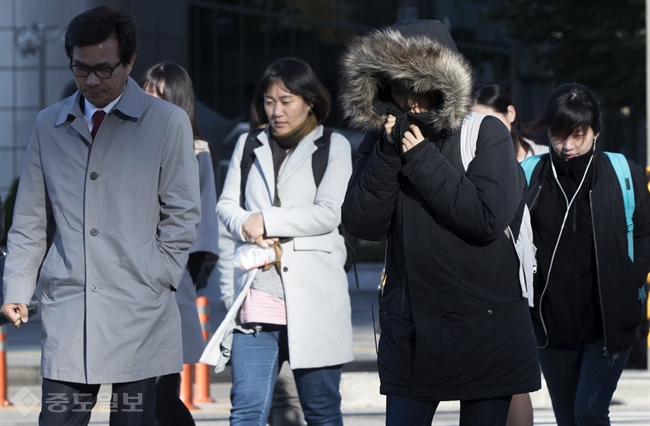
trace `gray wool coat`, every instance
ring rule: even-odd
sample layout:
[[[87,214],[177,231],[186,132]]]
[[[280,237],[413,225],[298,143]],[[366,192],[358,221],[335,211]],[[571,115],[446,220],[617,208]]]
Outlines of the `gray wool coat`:
[[[172,288],[179,283],[187,262],[188,250],[196,236],[195,228],[200,219],[199,173],[193,147],[191,126],[186,113],[175,105],[146,95],[130,77],[123,96],[104,120],[93,142],[81,109],[79,92],[39,113],[25,157],[15,208],[13,226],[8,235],[8,253],[4,278],[5,303],[28,303],[34,291],[40,266],[42,327],[41,375],[48,379],[91,384],[127,382],[182,371],[182,354],[179,313]],[[53,244],[48,246],[48,233]]]
[[[313,142],[323,134],[323,127],[319,126],[300,142],[288,158],[277,183],[277,188],[282,207],[273,207],[274,171],[267,130],[258,135],[259,147],[255,149],[255,159],[246,182],[246,209],[240,208],[241,158],[247,134],[241,136],[235,148],[217,209],[218,215],[234,238],[236,248],[247,243],[241,233],[243,222],[254,212],[262,212],[267,235],[271,237],[293,237],[290,242],[283,244],[282,267],[281,273],[285,294],[290,364],[292,369],[313,368],[343,364],[353,360],[351,312],[347,277],[343,267],[346,257],[345,243],[337,228],[340,223],[341,207],[351,172],[351,149],[349,143],[341,134],[332,134],[327,168],[318,189],[314,182],[311,156],[317,150]],[[234,302],[226,317],[204,351],[201,362],[216,366],[215,370],[220,371],[228,360],[235,319],[257,270],[247,271],[234,269]]]
[[[212,162],[208,142],[201,140],[194,140],[194,149],[199,167],[199,177],[201,196],[201,220],[197,227],[197,238],[189,249],[189,253],[204,252],[217,256],[219,252],[219,220],[216,213],[216,204],[217,194]],[[181,318],[183,350],[183,363],[194,363],[198,361],[205,347],[205,342],[198,312],[196,301],[197,297],[195,284],[193,282],[188,269],[186,269],[177,288],[175,295]]]

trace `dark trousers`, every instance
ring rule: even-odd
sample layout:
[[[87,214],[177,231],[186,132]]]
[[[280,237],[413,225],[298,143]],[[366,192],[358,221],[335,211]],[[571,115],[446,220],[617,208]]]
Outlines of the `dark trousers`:
[[[386,395],[386,426],[430,426],[439,403],[440,402],[425,402],[399,395],[390,394]],[[459,426],[505,426],[507,419],[510,404],[511,396],[469,400],[461,401]]]
[[[158,425],[163,426],[194,426],[195,424],[190,412],[183,402],[179,399],[180,383],[181,377],[180,373],[168,374],[170,375],[161,376],[156,379],[156,420]]]
[[[618,382],[630,354],[631,347],[611,356],[604,355],[603,350],[605,344],[604,339],[600,338],[575,350],[559,350],[546,348],[538,350],[539,359],[551,399],[554,412],[558,426],[588,425],[593,426],[610,426],[609,407]]]
[[[98,401],[110,401],[110,426],[154,426],[156,396],[155,391],[155,377],[132,382],[112,384],[112,392],[108,394],[99,394],[100,384],[86,384],[58,381],[44,378],[42,386],[42,407],[39,419],[39,426],[84,426],[89,424],[92,409]]]

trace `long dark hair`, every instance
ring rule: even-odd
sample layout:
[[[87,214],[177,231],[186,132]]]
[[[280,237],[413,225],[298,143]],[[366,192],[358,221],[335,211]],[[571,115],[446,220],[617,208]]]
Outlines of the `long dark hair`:
[[[548,133],[553,137],[564,140],[578,132],[586,132],[590,126],[595,135],[602,131],[601,112],[599,103],[593,92],[584,85],[577,83],[568,83],[558,87],[549,95],[544,112],[538,119],[534,121],[531,128],[537,131],[548,129]]]
[[[507,115],[509,106],[512,106],[518,111],[511,97],[505,88],[497,84],[485,84],[478,87],[474,92],[474,104],[483,105],[489,107],[502,114]],[[516,150],[521,146],[528,146],[522,140],[528,136],[522,125],[517,112],[514,120],[511,124],[511,136]]]
[[[264,95],[273,84],[280,83],[291,93],[302,97],[306,103],[313,104],[312,111],[320,125],[326,119],[330,111],[331,98],[329,93],[308,64],[300,59],[292,57],[286,57],[275,60],[268,66],[256,84],[251,105],[251,128],[256,128],[269,122],[264,109]]]
[[[142,88],[147,91],[155,92],[158,97],[182,108],[189,116],[192,128],[194,139],[202,139],[196,120],[195,109],[195,97],[191,78],[185,69],[179,65],[171,62],[163,62],[153,66],[146,71],[139,83]]]

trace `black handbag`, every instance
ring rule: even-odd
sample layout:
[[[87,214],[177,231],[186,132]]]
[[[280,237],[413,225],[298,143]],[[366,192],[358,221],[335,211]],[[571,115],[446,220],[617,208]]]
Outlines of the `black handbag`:
[[[31,299],[28,306],[28,317],[31,317],[37,313],[39,304],[38,299],[34,293]],[[4,251],[0,250],[0,285],[1,283],[0,289],[3,289],[3,281],[4,267],[6,255]],[[0,326],[10,323],[9,319],[0,313]],[[0,306],[4,305],[4,291],[0,290]]]

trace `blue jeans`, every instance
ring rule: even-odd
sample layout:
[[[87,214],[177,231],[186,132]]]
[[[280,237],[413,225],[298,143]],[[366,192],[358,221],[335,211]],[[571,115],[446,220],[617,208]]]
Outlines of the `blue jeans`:
[[[430,426],[439,403],[419,401],[408,397],[388,393],[386,397],[386,426]],[[507,419],[510,404],[511,396],[499,397],[461,401],[459,426],[505,426]]]
[[[262,331],[250,334],[234,331],[231,361],[233,383],[230,394],[232,406],[230,420],[231,426],[243,425],[250,426],[256,425],[265,426],[271,406],[273,390],[280,366],[288,357],[288,347],[286,326],[264,326]],[[293,370],[296,386],[306,422],[310,425],[342,426],[341,397],[339,391],[342,365],[329,367]]]
[[[631,347],[611,356],[604,356],[604,339],[602,338],[584,345],[580,348],[575,350],[561,350],[545,348],[538,350],[540,364],[547,384],[558,426],[580,425],[601,426],[610,426],[609,413],[609,406],[618,381],[624,368],[630,353]]]

